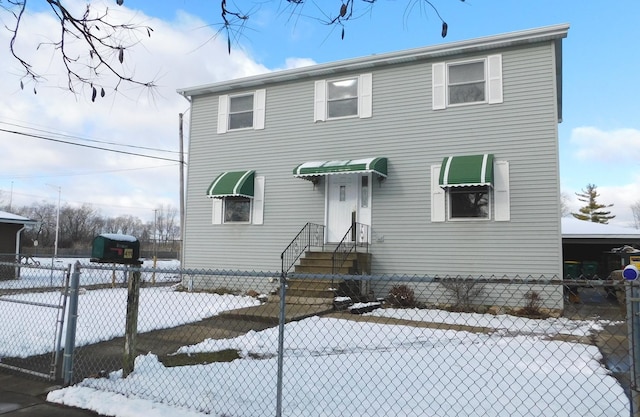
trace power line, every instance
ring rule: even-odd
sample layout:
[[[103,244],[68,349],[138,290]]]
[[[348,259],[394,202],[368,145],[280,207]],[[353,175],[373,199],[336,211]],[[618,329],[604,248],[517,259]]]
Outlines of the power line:
[[[61,143],[99,150],[129,155],[143,157],[153,159],[163,160],[173,162],[179,163],[182,161],[167,158],[135,153],[107,148],[71,142],[39,135],[32,134],[21,132],[4,129],[0,128],[0,132],[2,132],[24,136]]]
[[[162,149],[146,147],[135,145],[125,144],[85,138],[78,136],[43,129],[39,129],[14,123],[2,122],[0,120],[0,124],[28,129],[38,132],[54,135],[60,137],[96,143],[106,144],[111,145],[131,148],[161,152],[177,154],[179,151],[175,151]]]
[[[144,170],[149,169],[156,169],[170,167],[177,165],[175,164],[168,165],[163,165],[150,167],[134,168],[125,169],[103,170],[99,170],[87,172],[71,173],[67,173],[53,174],[49,173],[41,175],[13,175],[4,177],[0,176],[0,180],[17,179],[29,179],[48,178],[65,177],[78,176],[93,175],[105,173],[110,173],[132,171]]]

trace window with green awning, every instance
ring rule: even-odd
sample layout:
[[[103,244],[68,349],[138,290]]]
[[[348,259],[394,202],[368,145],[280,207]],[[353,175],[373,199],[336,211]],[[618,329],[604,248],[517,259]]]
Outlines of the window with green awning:
[[[445,157],[442,162],[440,171],[439,184],[442,187],[486,186],[491,186],[494,181],[493,170],[494,154],[481,154],[479,155],[453,156]]]
[[[240,197],[254,198],[254,181],[255,171],[251,170],[249,171],[242,171],[224,172],[215,179],[208,188],[206,195],[211,198]]]

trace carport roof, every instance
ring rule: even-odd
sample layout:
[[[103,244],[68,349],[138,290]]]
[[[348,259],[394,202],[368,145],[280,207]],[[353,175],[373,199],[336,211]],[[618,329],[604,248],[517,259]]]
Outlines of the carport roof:
[[[640,230],[636,229],[607,224],[603,224],[579,220],[572,217],[561,218],[562,234],[562,239],[607,239],[640,240]]]
[[[37,224],[38,222],[36,220],[32,220],[28,218],[7,212],[4,211],[0,211],[0,223],[20,224],[29,225]]]

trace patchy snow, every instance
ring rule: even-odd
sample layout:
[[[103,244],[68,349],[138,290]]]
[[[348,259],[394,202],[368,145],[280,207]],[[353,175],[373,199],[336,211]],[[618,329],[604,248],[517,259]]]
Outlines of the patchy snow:
[[[12,280],[0,280],[0,289],[40,288],[55,287],[62,287],[64,282],[66,273],[64,269],[70,265],[72,269],[76,262],[89,266],[93,265],[88,258],[46,258],[36,257],[32,259],[43,268],[27,265],[20,267],[20,278]],[[87,269],[81,272],[80,285],[108,284],[113,282],[114,278],[117,283],[125,282],[125,273],[121,270],[110,271],[107,264],[101,264],[103,270]],[[177,260],[157,260],[156,268],[165,272],[161,273],[142,272],[142,282],[154,279],[158,282],[175,282],[179,281],[177,273],[181,263]],[[144,258],[142,268],[153,268],[153,260]],[[51,266],[56,270],[46,269]],[[121,268],[120,264],[115,268]]]
[[[402,309],[387,308],[378,309],[364,315],[376,317],[383,317],[406,320],[470,326],[492,329],[505,334],[525,334],[548,335],[564,334],[578,336],[587,336],[594,332],[603,330],[603,325],[611,324],[610,322],[601,320],[572,320],[565,318],[530,319],[503,314],[497,315],[485,314],[448,312],[440,310],[420,309],[414,308]]]
[[[366,417],[396,415],[480,416],[547,415],[572,417],[577,415],[628,416],[629,402],[621,386],[601,364],[601,355],[596,346],[547,339],[541,336],[561,333],[588,334],[601,328],[602,322],[560,320],[551,321],[502,316],[468,315],[457,313],[384,309],[370,313],[406,319],[408,313],[413,321],[433,321],[463,325],[478,325],[504,330],[492,333],[478,333],[333,318],[314,317],[287,324],[285,330],[283,416],[312,416],[345,415]],[[105,415],[131,417],[143,414],[147,417],[200,416],[208,415],[249,416],[274,415],[276,405],[278,328],[270,328],[260,332],[252,331],[231,339],[209,339],[195,345],[181,347],[178,352],[191,354],[231,349],[239,351],[242,358],[232,362],[167,368],[152,354],[138,356],[133,374],[124,380],[118,371],[102,379],[87,379],[76,385],[48,393],[48,401],[90,409]]]
[[[366,417],[395,415],[482,416],[542,415],[565,416],[587,415],[628,416],[629,404],[622,388],[600,363],[601,355],[595,346],[558,341],[546,341],[530,336],[504,336],[314,317],[286,325],[283,409],[284,416],[312,416],[345,415]],[[210,340],[195,346],[181,348],[182,352],[207,351],[234,348],[242,352],[243,358],[232,362],[170,368],[166,368],[151,354],[137,357],[135,372],[124,380],[117,371],[105,379],[87,379],[75,386],[51,392],[48,396],[49,401],[91,409],[106,415],[128,417],[143,412],[148,417],[223,415],[236,416],[274,415],[276,396],[277,354],[277,329],[268,329],[225,340]]]
[[[6,302],[0,303],[0,346],[0,357],[26,357],[52,351],[58,310],[51,308],[42,308],[41,304],[57,305],[61,296],[60,292],[47,292],[45,293],[31,293],[2,296],[3,300],[10,300],[37,303],[41,305]],[[142,288],[140,292],[140,309],[138,319],[138,328],[140,332],[176,326],[216,315],[223,311],[260,304],[258,300],[251,297],[202,293],[191,293],[174,291],[168,287],[162,288]],[[76,347],[107,340],[124,335],[126,316],[127,288],[108,289],[86,291],[79,296],[76,335]],[[29,338],[23,337],[23,333],[29,333]]]

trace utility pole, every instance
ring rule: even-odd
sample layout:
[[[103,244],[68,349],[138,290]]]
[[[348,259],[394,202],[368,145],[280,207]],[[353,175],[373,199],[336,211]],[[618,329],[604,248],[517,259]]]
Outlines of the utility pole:
[[[153,239],[154,237],[153,253],[154,263],[155,263],[157,251],[157,215],[158,209],[154,209],[154,222]]]
[[[180,234],[181,238],[180,247],[180,260],[182,265],[183,258],[182,258],[184,238],[184,232],[185,220],[184,216],[185,206],[184,183],[184,147],[183,143],[184,139],[183,134],[183,113],[179,113],[179,141],[180,167],[180,174],[179,178],[180,182]]]
[[[57,258],[58,251],[59,229],[60,208],[61,196],[61,186],[55,186],[50,184],[46,184],[49,186],[55,188],[57,188],[58,192],[58,200],[56,218],[55,240],[54,241],[54,253],[52,261],[53,263],[53,259]]]

